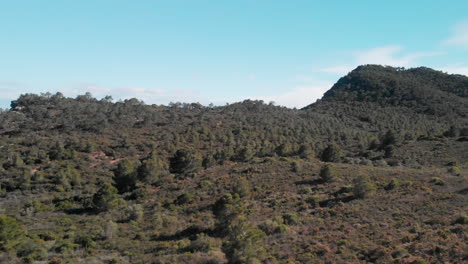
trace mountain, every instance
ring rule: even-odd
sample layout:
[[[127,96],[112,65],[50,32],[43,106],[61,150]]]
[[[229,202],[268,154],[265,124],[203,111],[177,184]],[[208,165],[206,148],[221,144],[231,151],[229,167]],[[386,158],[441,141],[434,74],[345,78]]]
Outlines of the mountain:
[[[366,65],[358,67],[345,76],[339,79],[337,83],[323,95],[322,101],[330,101],[347,102],[351,101],[376,103],[382,106],[402,106],[407,107],[419,112],[437,115],[451,115],[455,114],[466,118],[468,114],[468,77],[461,75],[451,75],[428,68],[422,67],[409,69],[388,67],[377,65]]]
[[[59,93],[25,94],[12,102],[10,110],[0,112],[0,263],[369,263],[463,263],[467,261],[468,203],[468,130],[467,77],[447,74],[426,68],[407,69],[365,65],[357,68],[342,78],[317,102],[301,110],[286,108],[251,100],[218,107],[209,107],[194,103],[173,103],[169,105],[147,105],[135,98],[113,103],[109,96],[99,100],[88,93],[74,98],[68,98]]]

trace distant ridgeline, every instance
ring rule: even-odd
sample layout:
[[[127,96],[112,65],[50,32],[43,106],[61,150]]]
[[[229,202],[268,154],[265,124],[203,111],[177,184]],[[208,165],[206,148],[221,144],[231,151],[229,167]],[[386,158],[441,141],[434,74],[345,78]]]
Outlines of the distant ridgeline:
[[[171,156],[178,148],[192,148],[207,156],[222,160],[234,160],[245,159],[246,149],[248,155],[253,157],[298,155],[307,149],[313,155],[319,157],[329,144],[335,144],[344,151],[342,158],[391,159],[400,162],[412,162],[403,146],[413,144],[425,139],[468,137],[468,77],[460,75],[450,75],[427,68],[404,69],[372,65],[360,66],[339,80],[319,101],[300,110],[286,108],[251,100],[218,107],[208,107],[195,103],[190,104],[172,103],[168,106],[146,105],[136,98],[113,103],[110,96],[97,100],[88,93],[74,98],[67,98],[60,94],[24,94],[11,104],[11,110],[0,114],[0,134],[13,136],[21,138],[43,132],[55,135],[54,140],[64,140],[66,134],[108,137],[108,144],[101,147],[109,150],[116,147],[124,139],[144,142],[141,151],[148,151],[150,145],[157,146],[164,155]],[[394,152],[385,154],[383,143],[388,132],[395,136]],[[460,154],[456,159],[468,159],[467,154]]]

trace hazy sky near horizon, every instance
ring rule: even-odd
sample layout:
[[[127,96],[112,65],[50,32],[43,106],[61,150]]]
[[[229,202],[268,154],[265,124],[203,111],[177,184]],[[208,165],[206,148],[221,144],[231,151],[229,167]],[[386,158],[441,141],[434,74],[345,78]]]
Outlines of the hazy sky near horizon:
[[[177,101],[221,104],[249,99],[260,99],[291,107],[302,107],[314,102],[342,76],[360,64],[378,64],[407,67],[426,66],[447,72],[468,75],[468,1],[301,1],[297,0],[285,1],[239,0],[235,1],[173,0],[168,1],[68,0],[27,1],[23,0],[0,0],[0,107],[9,107],[9,102],[23,93],[60,92],[71,97],[88,92],[99,98],[110,95],[116,100],[135,97],[147,103],[164,104]]]

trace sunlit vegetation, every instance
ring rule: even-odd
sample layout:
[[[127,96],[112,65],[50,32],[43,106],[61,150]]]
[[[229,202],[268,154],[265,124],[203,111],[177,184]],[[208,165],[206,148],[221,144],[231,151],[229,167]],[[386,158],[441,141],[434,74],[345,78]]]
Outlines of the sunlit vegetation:
[[[290,109],[261,101],[248,100],[223,106],[206,106],[196,103],[172,103],[168,106],[148,105],[137,99],[114,102],[110,96],[98,100],[88,93],[69,99],[60,94],[24,94],[13,102],[9,110],[0,112],[0,263],[316,263],[462,263],[467,260],[468,158],[468,77],[451,75],[425,68],[408,69],[369,65],[360,67],[338,81],[323,99],[303,109]]]

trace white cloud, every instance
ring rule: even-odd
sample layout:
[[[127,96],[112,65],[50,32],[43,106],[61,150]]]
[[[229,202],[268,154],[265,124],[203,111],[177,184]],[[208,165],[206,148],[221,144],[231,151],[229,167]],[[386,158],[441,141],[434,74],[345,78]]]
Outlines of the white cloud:
[[[26,93],[27,91],[27,84],[21,82],[15,81],[0,81],[0,99],[9,100],[13,100],[13,99],[18,97],[21,93]]]
[[[465,47],[463,48],[468,48],[468,21],[464,21],[455,25],[453,29],[453,35],[449,38],[447,40],[443,41],[443,44],[447,45]]]
[[[456,64],[454,65],[450,65],[442,67],[439,68],[439,70],[452,74],[459,74],[463,75],[468,76],[468,66],[461,64]]]
[[[251,99],[263,100],[267,103],[271,101],[275,102],[277,105],[300,108],[304,107],[314,102],[318,99],[322,97],[325,92],[333,85],[333,82],[318,80],[314,81],[316,82],[310,84],[302,85],[295,87],[288,91],[284,93],[276,95],[260,96],[254,97]]]
[[[377,64],[398,67],[412,67],[418,65],[418,59],[442,54],[439,52],[422,52],[403,54],[403,47],[398,45],[388,45],[369,49],[349,52],[349,58],[348,62],[330,66],[319,69],[318,71],[324,73],[328,73],[340,75],[344,75],[360,65],[369,64]]]

